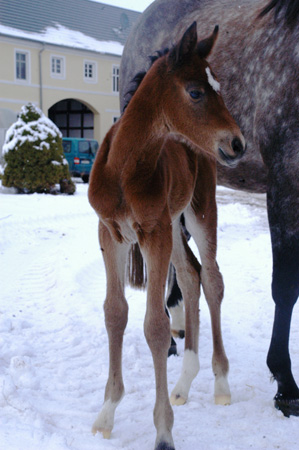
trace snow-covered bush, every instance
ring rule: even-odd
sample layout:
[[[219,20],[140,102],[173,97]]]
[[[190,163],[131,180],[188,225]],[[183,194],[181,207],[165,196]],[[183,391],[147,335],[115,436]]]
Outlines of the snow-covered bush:
[[[53,122],[45,116],[41,110],[30,103],[22,107],[19,118],[8,130],[3,148],[4,158],[4,172],[2,176],[2,186],[13,187],[17,188],[19,192],[31,193],[36,192],[43,193],[49,193],[55,191],[55,185],[59,183],[62,186],[67,187],[67,193],[73,193],[75,190],[75,186],[71,179],[67,162],[64,158],[62,143],[62,134]]]

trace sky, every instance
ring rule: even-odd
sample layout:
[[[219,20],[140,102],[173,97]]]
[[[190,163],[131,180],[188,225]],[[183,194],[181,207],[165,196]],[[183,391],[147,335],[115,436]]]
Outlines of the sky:
[[[142,12],[154,1],[152,0],[98,0],[100,2],[103,3],[115,6],[117,6],[137,11]],[[94,0],[92,1],[98,1]]]

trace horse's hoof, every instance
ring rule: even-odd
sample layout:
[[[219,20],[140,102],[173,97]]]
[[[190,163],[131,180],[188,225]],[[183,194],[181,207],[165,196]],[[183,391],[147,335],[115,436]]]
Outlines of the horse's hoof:
[[[177,355],[177,348],[176,344],[174,344],[170,346],[168,352],[168,357],[172,355],[178,356]]]
[[[295,416],[299,416],[299,400],[298,398],[294,399],[288,399],[284,398],[282,394],[277,394],[274,398],[274,402],[275,408],[279,410],[283,413],[285,417],[290,417],[291,415]]]
[[[178,338],[183,339],[185,336],[185,331],[183,330],[177,330],[171,329],[171,333],[174,338]]]
[[[102,433],[104,439],[110,439],[111,435],[111,430],[103,430]]]
[[[224,405],[224,406],[232,404],[231,403],[231,396],[229,395],[217,395],[219,396],[215,396],[214,400],[216,405]]]
[[[110,439],[112,430],[107,429],[99,428],[95,426],[93,426],[92,429],[92,434],[95,435],[99,432],[100,433],[102,433],[104,439]]]
[[[171,445],[169,445],[169,444],[165,442],[161,442],[155,449],[156,450],[175,450],[175,448]]]
[[[172,394],[170,397],[170,401],[171,405],[176,406],[182,406],[182,405],[186,404],[187,400],[188,399],[184,397],[179,394]]]

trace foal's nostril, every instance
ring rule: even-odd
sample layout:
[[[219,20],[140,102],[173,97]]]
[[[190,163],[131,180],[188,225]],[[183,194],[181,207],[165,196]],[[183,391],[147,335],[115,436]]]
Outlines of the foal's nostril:
[[[244,152],[244,147],[241,141],[238,137],[235,137],[232,142],[232,148],[234,151],[236,155],[242,155]]]

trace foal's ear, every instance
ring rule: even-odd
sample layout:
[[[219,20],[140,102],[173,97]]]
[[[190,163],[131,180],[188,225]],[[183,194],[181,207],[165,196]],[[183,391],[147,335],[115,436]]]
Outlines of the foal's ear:
[[[212,35],[205,39],[199,42],[197,46],[197,51],[200,57],[204,59],[208,57],[212,50],[216,42],[218,35],[219,27],[220,26],[216,25],[212,34]]]
[[[170,53],[169,57],[173,64],[175,65],[183,63],[186,59],[193,54],[196,49],[197,41],[197,25],[195,21],[185,32],[182,38],[175,46]]]

